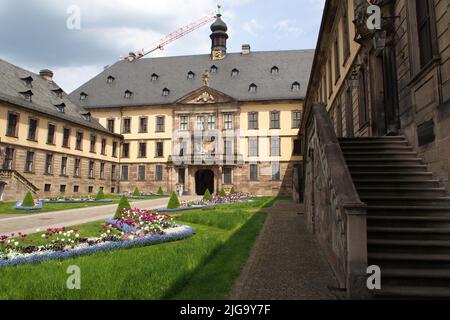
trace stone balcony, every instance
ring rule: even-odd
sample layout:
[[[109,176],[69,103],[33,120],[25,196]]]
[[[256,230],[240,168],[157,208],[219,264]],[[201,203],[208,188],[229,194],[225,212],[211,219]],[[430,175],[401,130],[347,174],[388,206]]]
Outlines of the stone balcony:
[[[220,154],[194,154],[192,155],[182,155],[184,156],[176,155],[170,155],[168,161],[169,165],[180,166],[193,166],[197,165],[206,166],[215,166],[219,165],[236,166],[242,165],[244,162],[244,156],[241,154],[234,154],[230,155]]]

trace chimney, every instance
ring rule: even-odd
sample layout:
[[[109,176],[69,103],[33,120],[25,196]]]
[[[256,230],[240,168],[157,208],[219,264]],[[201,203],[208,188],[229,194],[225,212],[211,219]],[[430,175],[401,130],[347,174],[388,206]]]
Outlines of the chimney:
[[[250,54],[251,50],[251,48],[249,44],[246,44],[242,45],[242,55],[246,55]]]
[[[46,80],[48,81],[52,81],[53,79],[54,74],[51,70],[45,69],[44,69],[40,71],[40,76]]]

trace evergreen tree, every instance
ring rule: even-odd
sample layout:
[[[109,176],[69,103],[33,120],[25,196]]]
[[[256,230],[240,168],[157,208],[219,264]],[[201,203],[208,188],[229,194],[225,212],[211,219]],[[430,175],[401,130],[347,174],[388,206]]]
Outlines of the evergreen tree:
[[[226,193],[224,188],[222,186],[222,188],[219,193],[219,195],[223,197],[224,196],[226,196]]]
[[[22,207],[35,207],[35,205],[36,205],[33,197],[30,191],[29,190],[26,194],[22,203]]]
[[[172,192],[167,208],[170,209],[176,209],[180,207],[180,203],[177,194],[174,192]]]
[[[208,201],[212,200],[212,197],[210,192],[209,189],[207,189],[204,194],[203,199]]]
[[[136,197],[140,197],[141,195],[141,193],[139,189],[138,188],[137,186],[134,190],[133,194],[132,195]]]
[[[125,210],[131,210],[131,206],[129,202],[127,197],[124,195],[123,195],[120,200],[114,217],[116,219],[121,219],[122,217],[122,216],[121,212]]]
[[[100,188],[97,194],[95,199],[98,200],[102,200],[106,199],[106,195],[104,193],[103,188]]]
[[[164,191],[163,191],[162,187],[159,187],[157,194],[160,195],[164,195]]]
[[[234,186],[233,186],[230,191],[230,194],[236,194],[237,193],[234,188]]]

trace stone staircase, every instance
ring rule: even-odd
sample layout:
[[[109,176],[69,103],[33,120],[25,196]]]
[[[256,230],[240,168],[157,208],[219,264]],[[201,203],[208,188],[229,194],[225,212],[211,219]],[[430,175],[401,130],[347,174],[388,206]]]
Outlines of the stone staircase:
[[[368,252],[369,265],[379,265],[382,273],[382,289],[375,292],[375,298],[450,298],[450,197],[440,183],[427,168],[403,136],[396,137],[348,138],[340,139],[340,144],[361,200],[367,204]]]

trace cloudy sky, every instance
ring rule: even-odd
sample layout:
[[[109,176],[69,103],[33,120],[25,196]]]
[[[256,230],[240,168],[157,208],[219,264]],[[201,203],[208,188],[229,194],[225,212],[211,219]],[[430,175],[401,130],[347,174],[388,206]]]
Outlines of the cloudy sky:
[[[69,93],[103,70],[105,66],[113,64],[120,56],[136,50],[151,48],[164,36],[214,11],[218,0],[0,0],[0,58],[35,72],[47,67],[55,72],[55,80]],[[223,19],[228,25],[230,38],[228,44],[228,52],[239,52],[243,43],[249,43],[257,51],[314,48],[317,40],[317,36],[325,0],[222,0]],[[152,57],[200,54],[210,53],[209,29],[208,25],[166,47],[164,51],[155,52]],[[80,12],[80,29],[77,28],[77,20],[73,14]]]

